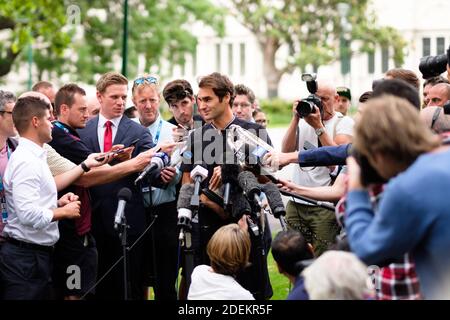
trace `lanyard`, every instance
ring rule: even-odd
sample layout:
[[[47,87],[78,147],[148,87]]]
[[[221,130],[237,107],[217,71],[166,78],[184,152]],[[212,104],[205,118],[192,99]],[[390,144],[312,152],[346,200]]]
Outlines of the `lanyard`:
[[[74,139],[78,141],[79,139],[80,141],[80,138],[70,133],[70,131],[63,125],[58,121],[54,121],[53,124],[54,125],[65,132],[68,135]]]
[[[6,210],[6,203],[5,192],[3,182],[3,178],[0,174],[0,205],[1,219],[2,223],[6,223],[7,221],[8,214]],[[9,161],[12,152],[8,145],[8,143],[7,141],[5,146],[7,150],[7,155]]]
[[[162,120],[160,119],[158,126],[157,131],[155,135],[154,141],[153,141],[156,146],[159,140],[160,135],[162,126]]]

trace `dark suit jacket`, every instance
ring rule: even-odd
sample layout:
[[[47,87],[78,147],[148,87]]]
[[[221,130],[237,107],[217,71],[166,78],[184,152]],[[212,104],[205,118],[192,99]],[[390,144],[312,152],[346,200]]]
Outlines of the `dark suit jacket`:
[[[114,229],[114,218],[116,211],[118,202],[117,195],[120,189],[127,187],[132,191],[132,199],[126,204],[125,213],[127,222],[130,226],[129,235],[138,235],[144,231],[146,226],[145,212],[141,192],[134,184],[137,174],[132,174],[128,176],[111,183],[91,188],[92,204],[92,228],[95,235],[99,236],[106,233],[108,235],[116,235],[117,233]],[[123,116],[119,124],[118,129],[113,144],[124,144],[127,148],[133,140],[140,138],[131,156],[134,157],[140,153],[149,149],[154,146],[151,135],[147,129],[139,124]],[[84,129],[78,130],[79,135],[88,148],[93,152],[100,152],[97,129],[99,117],[97,116],[89,121]]]

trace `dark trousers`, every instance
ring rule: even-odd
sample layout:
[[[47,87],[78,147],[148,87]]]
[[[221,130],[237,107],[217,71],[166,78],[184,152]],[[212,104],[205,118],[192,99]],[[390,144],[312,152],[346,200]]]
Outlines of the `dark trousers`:
[[[50,281],[52,266],[52,253],[24,247],[20,247],[6,241],[1,247],[0,258],[0,278],[2,291],[1,296],[1,300],[44,300],[49,299],[50,291]]]
[[[155,300],[177,300],[177,295],[175,286],[178,272],[177,268],[178,258],[178,240],[177,215],[176,202],[174,202],[165,203],[158,206],[146,209],[148,218],[149,218],[149,224],[156,215],[157,217],[154,224],[146,237],[146,247],[151,250],[146,252],[145,256],[149,279],[148,284],[154,287],[155,295]]]

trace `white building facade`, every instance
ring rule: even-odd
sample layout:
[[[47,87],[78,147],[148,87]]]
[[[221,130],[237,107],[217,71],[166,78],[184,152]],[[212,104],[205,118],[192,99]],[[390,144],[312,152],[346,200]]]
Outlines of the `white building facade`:
[[[265,98],[267,94],[266,82],[264,78],[262,53],[254,35],[247,29],[237,22],[233,17],[229,16],[226,20],[225,37],[218,38],[210,28],[199,25],[195,27],[193,31],[198,37],[198,43],[196,56],[189,58],[185,66],[173,68],[174,72],[167,78],[185,78],[193,84],[197,84],[197,77],[216,71],[227,74],[234,83],[243,83],[252,88],[259,98]],[[392,27],[398,30],[406,41],[405,56],[403,67],[414,71],[421,77],[418,67],[420,58],[427,55],[444,54],[450,43],[450,0],[444,0],[373,0],[372,8],[378,19],[378,25]],[[339,60],[328,66],[321,66],[318,70],[318,78],[326,78],[333,81],[338,86],[343,85],[351,88],[355,105],[360,94],[371,89],[372,81],[381,78],[387,70],[394,67],[392,56],[393,52],[377,47],[375,54],[359,53],[353,53],[351,61],[351,71],[349,75],[342,76]],[[279,97],[286,99],[293,99],[302,95],[306,94],[306,88],[299,78],[302,71],[298,70],[292,74],[287,74],[282,77],[279,88]],[[287,51],[278,53],[280,57],[287,55]]]

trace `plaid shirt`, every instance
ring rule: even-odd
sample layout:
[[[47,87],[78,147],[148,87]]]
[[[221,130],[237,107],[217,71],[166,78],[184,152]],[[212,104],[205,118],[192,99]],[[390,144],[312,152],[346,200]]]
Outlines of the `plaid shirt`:
[[[419,281],[415,269],[415,265],[409,254],[405,254],[404,256],[386,266],[379,269],[379,271],[374,273],[374,284],[376,291],[376,300],[414,300],[421,299]],[[383,185],[378,185],[370,188],[370,199],[375,212],[377,211],[380,198],[381,198],[384,187]],[[336,214],[339,224],[343,227],[346,197],[343,197],[338,203],[336,207]]]

